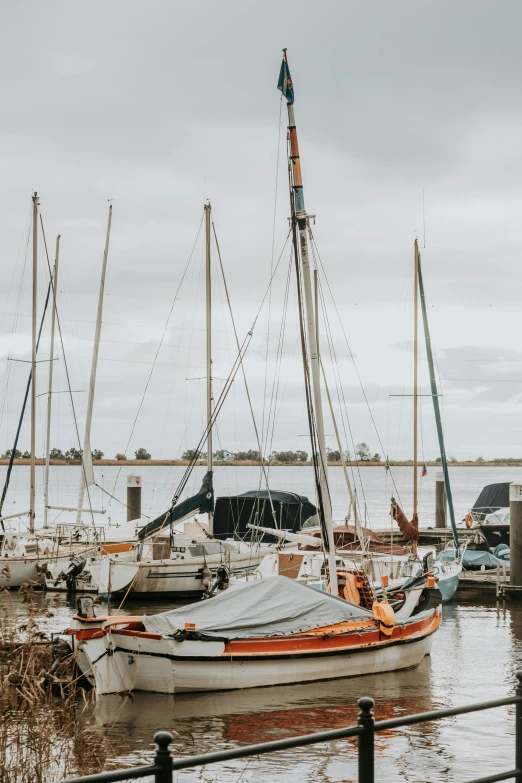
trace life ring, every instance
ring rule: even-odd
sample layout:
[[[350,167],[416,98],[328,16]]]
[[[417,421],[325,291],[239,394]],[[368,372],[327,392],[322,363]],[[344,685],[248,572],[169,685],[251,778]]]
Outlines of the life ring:
[[[474,521],[473,517],[471,513],[468,513],[465,518],[465,523],[467,528],[469,529],[473,527]]]

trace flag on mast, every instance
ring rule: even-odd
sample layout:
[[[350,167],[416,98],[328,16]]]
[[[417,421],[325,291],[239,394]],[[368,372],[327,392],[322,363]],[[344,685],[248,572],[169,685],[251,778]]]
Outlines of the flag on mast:
[[[427,468],[425,463],[423,464],[422,473],[422,477],[426,476],[427,474]]]
[[[286,60],[286,50],[281,66],[279,78],[277,86],[289,104],[294,104],[294,96],[293,83],[291,78],[288,64]]]

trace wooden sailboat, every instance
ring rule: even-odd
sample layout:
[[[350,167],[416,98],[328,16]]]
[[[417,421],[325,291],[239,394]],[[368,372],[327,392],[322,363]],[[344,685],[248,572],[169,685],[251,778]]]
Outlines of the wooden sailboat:
[[[92,603],[84,600],[69,632],[75,637],[79,666],[100,694],[136,690],[164,692],[223,690],[315,681],[416,667],[431,648],[432,638],[441,621],[440,605],[399,622],[388,602],[375,602],[370,610],[338,597],[338,574],[329,497],[321,402],[320,370],[315,327],[307,242],[307,214],[305,209],[293,105],[294,95],[285,49],[278,87],[287,99],[289,124],[292,224],[300,305],[303,357],[312,442],[314,446],[317,490],[324,540],[328,545],[328,573],[331,595],[282,576],[253,581],[238,589],[225,591],[211,600],[152,616],[94,617]]]

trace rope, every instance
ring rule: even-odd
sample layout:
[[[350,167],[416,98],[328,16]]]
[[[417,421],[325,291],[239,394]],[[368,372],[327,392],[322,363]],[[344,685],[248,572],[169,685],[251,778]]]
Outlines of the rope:
[[[55,311],[62,352],[67,384],[73,417],[74,426],[79,450],[81,451],[82,447],[74,403],[69,371],[66,357],[60,319],[56,302],[57,301],[51,269],[48,252],[42,214],[40,212],[40,219],[48,269],[50,277],[53,294],[53,300],[55,304]],[[87,496],[92,523],[94,526],[94,517],[92,509],[92,505],[89,488],[87,485],[86,473],[84,464],[82,459],[81,467],[83,472],[84,482],[86,486]]]

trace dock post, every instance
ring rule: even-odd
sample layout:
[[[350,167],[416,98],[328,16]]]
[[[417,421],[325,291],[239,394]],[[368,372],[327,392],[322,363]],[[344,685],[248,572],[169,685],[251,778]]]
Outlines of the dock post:
[[[172,783],[173,777],[172,757],[169,747],[173,740],[171,732],[161,731],[154,734],[154,741],[158,747],[155,754],[154,763],[157,769],[155,773],[155,783]]]
[[[510,485],[510,588],[522,586],[522,485],[514,483]]]
[[[142,483],[141,476],[131,474],[127,476],[127,521],[129,521],[141,518],[141,499]]]
[[[374,783],[374,716],[372,710],[375,703],[373,699],[369,697],[363,697],[358,700],[358,705],[361,711],[358,716],[358,725],[364,727],[364,733],[360,734],[358,738],[358,779],[359,783]]]
[[[444,480],[444,474],[441,472],[437,472],[436,476],[435,491],[435,528],[447,528],[447,502],[445,485]]]

